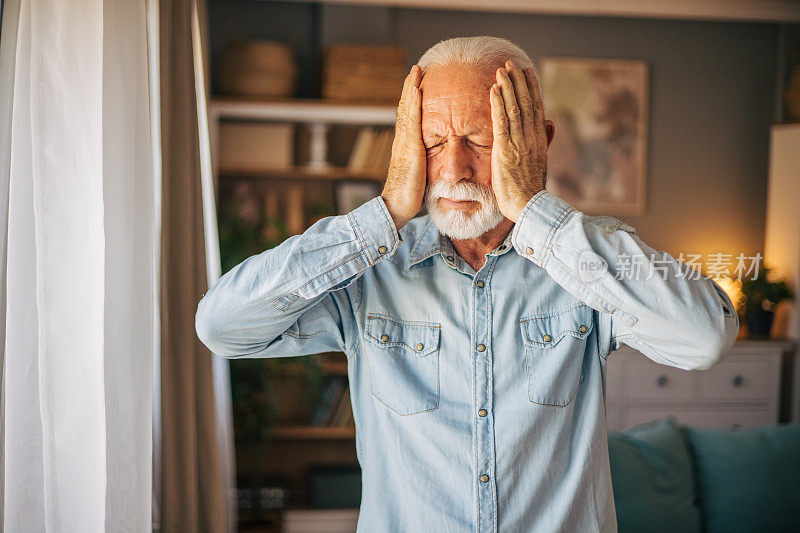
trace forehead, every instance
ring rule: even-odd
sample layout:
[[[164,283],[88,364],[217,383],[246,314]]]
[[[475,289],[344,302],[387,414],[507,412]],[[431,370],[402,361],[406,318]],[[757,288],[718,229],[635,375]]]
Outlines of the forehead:
[[[491,110],[489,100],[489,90],[495,81],[494,69],[481,69],[466,65],[438,65],[430,68],[425,72],[420,85],[422,96],[422,129],[440,128],[443,124],[458,129],[473,126],[491,127]]]

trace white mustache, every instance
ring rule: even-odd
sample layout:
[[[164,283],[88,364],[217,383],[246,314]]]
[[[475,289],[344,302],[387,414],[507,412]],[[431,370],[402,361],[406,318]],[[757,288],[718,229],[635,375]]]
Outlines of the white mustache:
[[[436,224],[439,231],[451,238],[460,239],[476,238],[497,225],[504,218],[498,206],[492,187],[488,185],[481,185],[465,181],[452,183],[439,180],[432,187],[426,187],[425,198],[425,204],[432,221]],[[446,212],[439,206],[438,199],[443,197],[455,200],[470,200],[480,202],[480,207],[470,215],[458,209],[451,209]]]
[[[452,200],[462,200],[477,201],[483,204],[485,203],[492,204],[494,199],[493,192],[490,186],[483,186],[467,182],[455,184],[448,183],[443,181],[438,181],[432,187],[428,186],[428,193],[432,201],[443,197]]]

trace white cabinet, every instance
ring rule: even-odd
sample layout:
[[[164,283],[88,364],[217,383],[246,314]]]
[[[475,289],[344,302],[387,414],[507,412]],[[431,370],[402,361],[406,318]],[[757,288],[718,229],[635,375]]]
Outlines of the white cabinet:
[[[784,359],[794,346],[791,342],[777,341],[742,341],[737,342],[729,353],[715,367],[702,371],[687,371],[656,363],[635,350],[626,346],[610,354],[607,365],[606,382],[607,408],[606,412],[609,431],[624,431],[638,424],[670,416],[681,424],[697,427],[712,427],[726,429],[754,427],[778,423],[781,400],[781,375]]]

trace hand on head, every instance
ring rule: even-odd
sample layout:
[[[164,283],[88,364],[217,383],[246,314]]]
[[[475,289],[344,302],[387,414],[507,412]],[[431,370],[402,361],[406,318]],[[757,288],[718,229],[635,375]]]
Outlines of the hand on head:
[[[505,65],[491,74],[473,67],[437,67],[436,72],[426,72],[426,91],[435,91],[426,98],[426,117],[423,125],[422,71],[415,64],[406,78],[397,111],[396,128],[387,180],[381,195],[398,229],[414,217],[420,211],[428,181],[445,180],[455,185],[467,182],[492,188],[496,199],[495,208],[512,221],[516,221],[523,207],[532,196],[544,188],[546,177],[547,149],[553,133],[552,122],[545,121],[543,104],[532,69],[521,70],[509,60]],[[474,202],[457,206],[467,214],[474,214],[477,208]],[[495,81],[486,100],[486,80]],[[423,133],[425,137],[431,146],[427,151]],[[447,208],[457,208],[450,202]],[[429,74],[436,79],[427,80]]]
[[[532,68],[520,69],[511,61],[507,61],[504,67],[498,68],[495,74],[497,82],[490,89],[490,100],[493,128],[492,167],[492,184],[501,212],[512,221],[516,221],[525,205],[536,193],[544,189],[547,169],[547,149],[554,133],[552,122],[546,125],[543,101]]]
[[[406,78],[397,111],[395,135],[392,147],[392,153],[386,183],[381,194],[398,230],[418,213],[421,207],[426,185],[426,153],[421,134],[421,96],[420,85],[422,74],[419,65],[414,65]]]

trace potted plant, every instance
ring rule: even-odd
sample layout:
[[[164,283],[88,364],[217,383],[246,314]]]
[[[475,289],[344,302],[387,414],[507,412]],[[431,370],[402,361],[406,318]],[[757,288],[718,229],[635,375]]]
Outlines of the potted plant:
[[[743,295],[744,316],[751,337],[768,337],[773,321],[775,307],[782,301],[793,298],[793,293],[784,281],[772,281],[771,269],[763,266],[753,280],[749,278],[742,281],[741,291]]]

